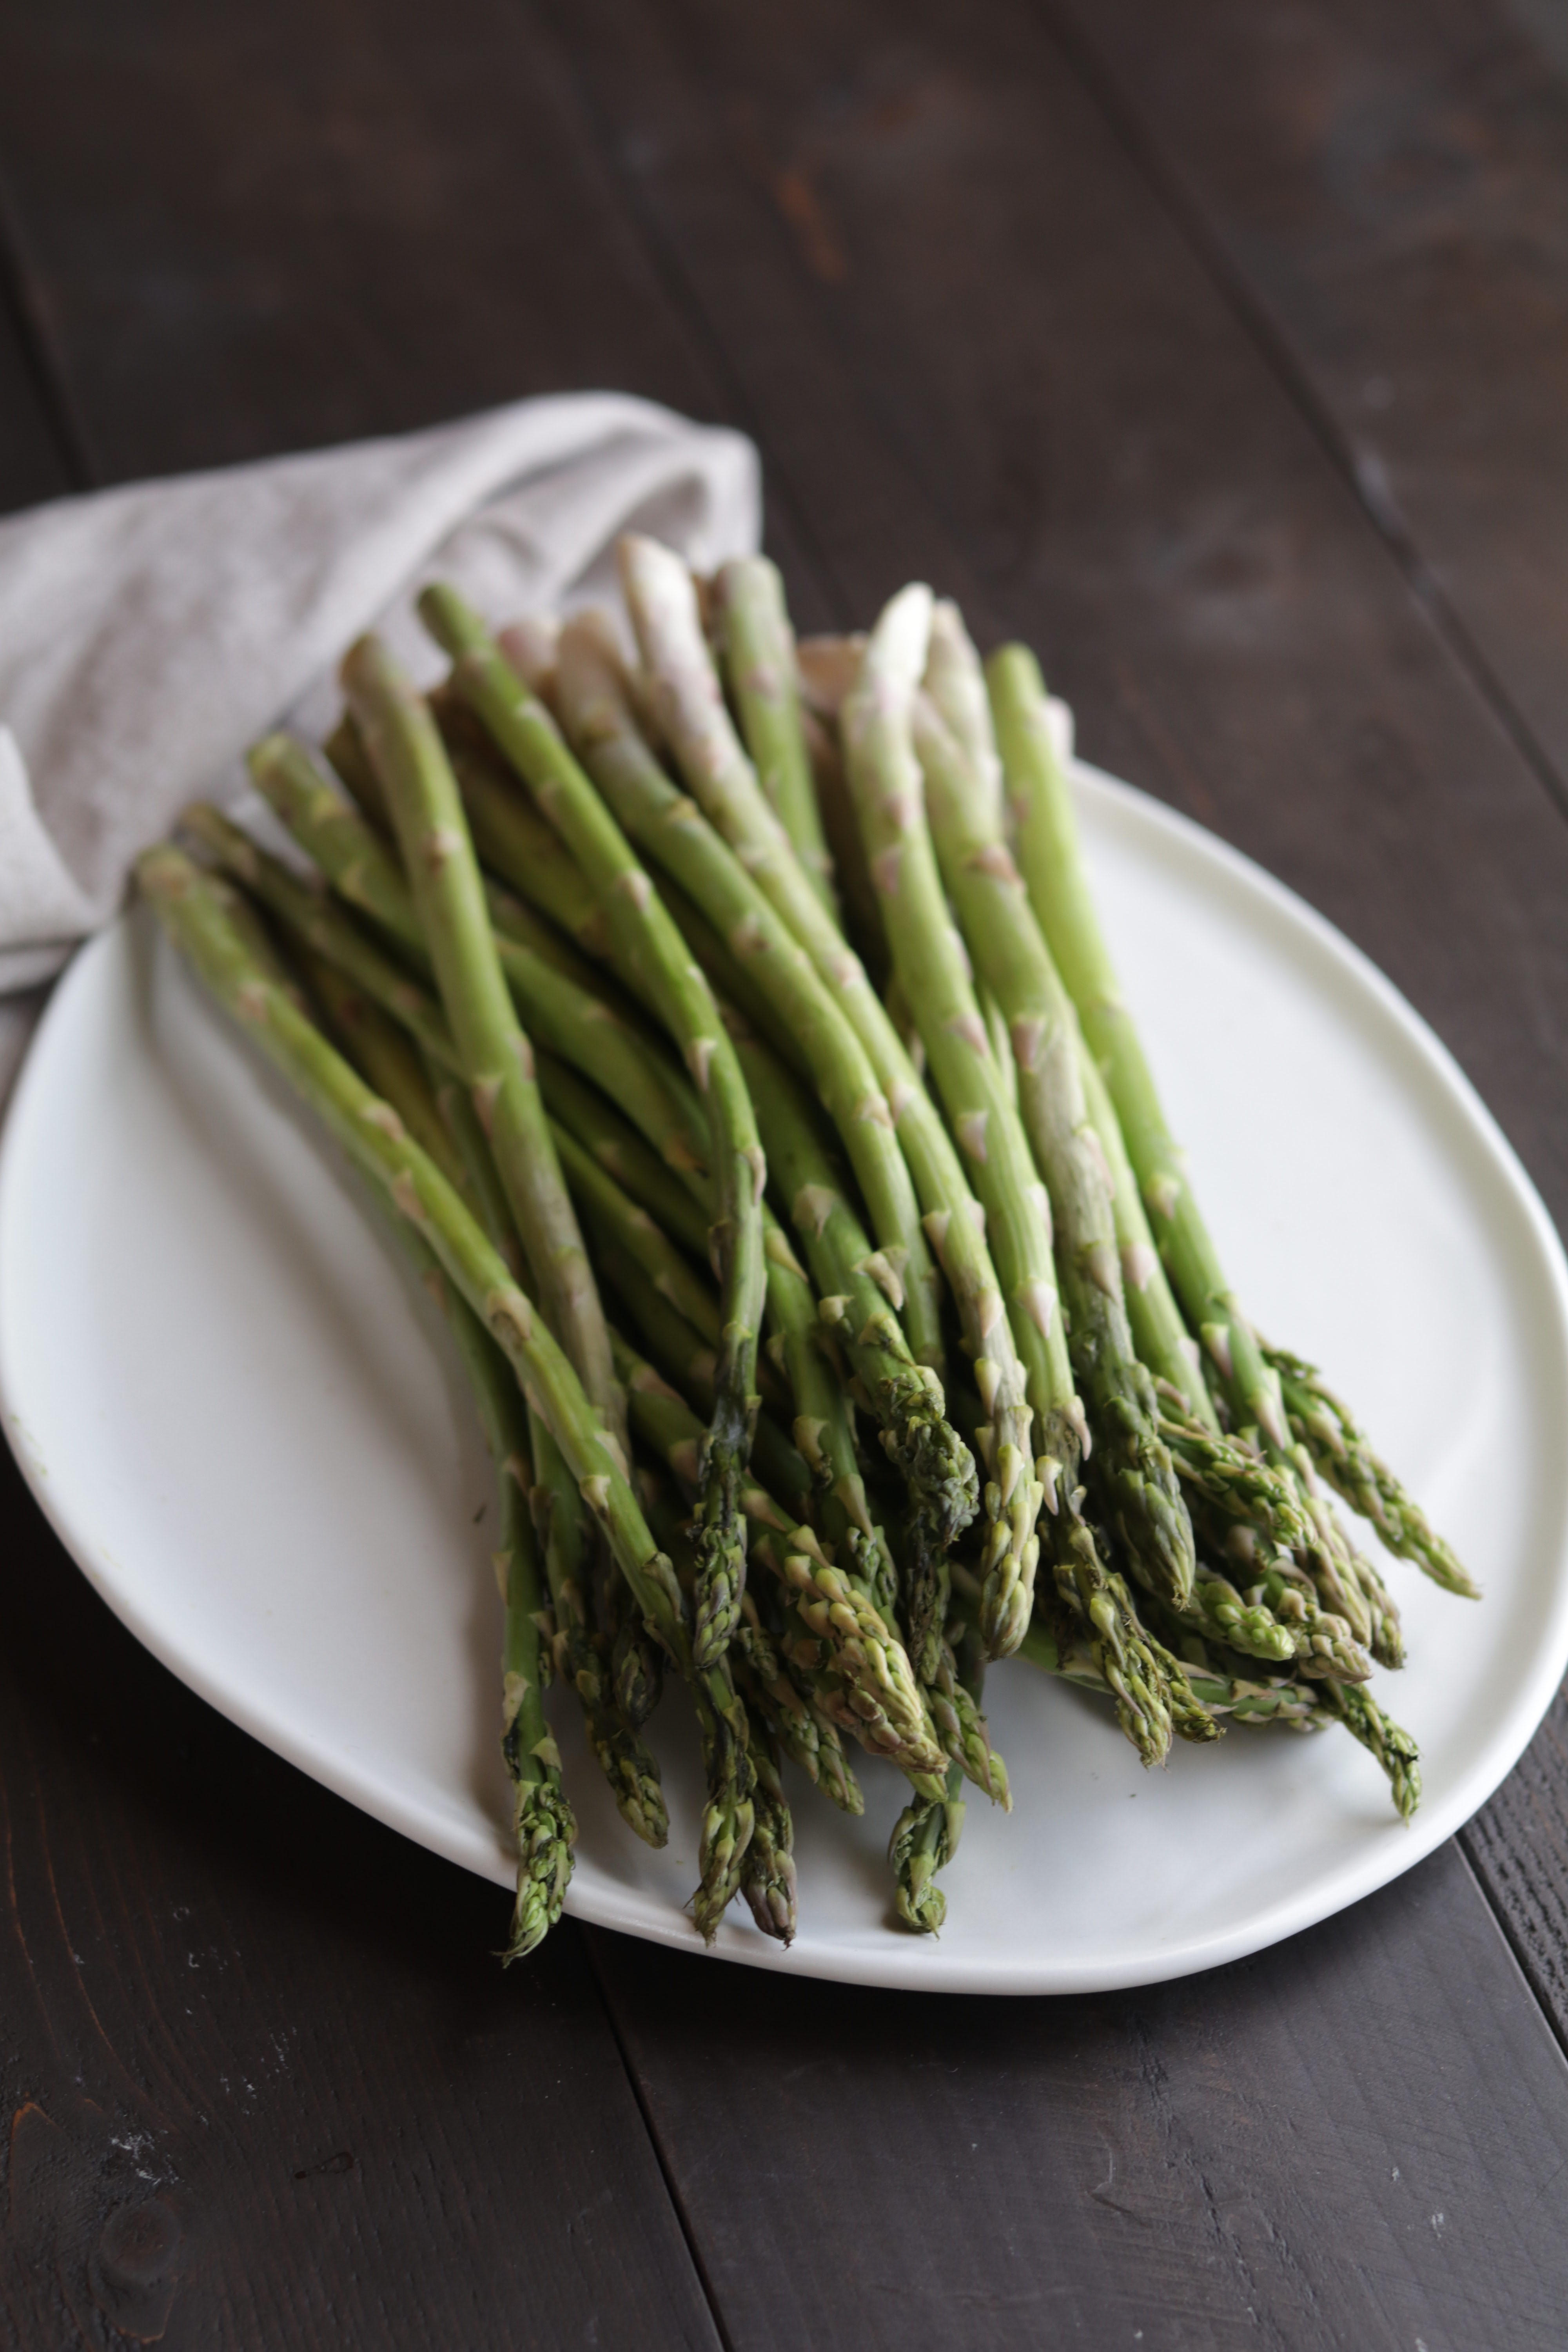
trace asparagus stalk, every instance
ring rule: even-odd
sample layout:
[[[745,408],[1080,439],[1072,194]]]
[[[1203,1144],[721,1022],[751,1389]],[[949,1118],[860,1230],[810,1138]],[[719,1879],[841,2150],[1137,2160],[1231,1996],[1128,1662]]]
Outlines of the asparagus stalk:
[[[564,721],[593,776],[626,832],[710,922],[762,995],[771,999],[841,1138],[867,1202],[877,1238],[895,1277],[911,1349],[921,1362],[938,1365],[941,1352],[931,1258],[921,1227],[914,1187],[895,1134],[886,1097],[859,1041],[813,962],[742,863],[698,806],[670,781],[641,735],[613,635],[602,615],[586,613],[568,623],[562,635],[560,680]]]
[[[176,849],[161,845],[137,861],[139,885],[202,980],[320,1116],[357,1167],[415,1227],[508,1358],[527,1396],[531,1393],[643,1612],[690,1687],[702,1735],[709,1788],[701,1840],[701,1881],[695,1905],[696,1924],[709,1941],[736,1891],[752,1816],[746,1721],[726,1666],[697,1670],[673,1570],[654,1543],[625,1473],[621,1453],[595,1414],[572,1365],[457,1193],[406,1135],[395,1112],[374,1095],[251,959],[229,916],[230,893]]]
[[[629,1828],[655,1848],[667,1843],[668,1822],[657,1762],[636,1734],[658,1701],[660,1655],[633,1611],[625,1612],[612,1580],[597,1629],[589,1628],[584,1609],[584,1566],[590,1548],[584,1539],[582,1499],[546,1427],[529,1407],[527,1446],[539,1482],[529,1492],[545,1556],[555,1622],[558,1672],[574,1687],[584,1711],[588,1738]],[[518,1271],[521,1256],[514,1226],[479,1122],[466,1090],[448,1079],[435,1087],[399,1029],[332,964],[306,947],[301,953],[310,987],[350,1059],[456,1189],[475,1200],[481,1223],[510,1269]],[[399,1219],[394,1225],[428,1259],[428,1254]],[[617,1689],[614,1705],[604,1683],[605,1664]]]
[[[691,580],[681,562],[654,542],[634,534],[623,538],[618,550],[627,605],[651,680],[657,717],[693,793],[810,955],[866,1049],[891,1111],[932,1243],[954,1298],[990,1418],[985,1425],[990,1475],[984,1491],[988,1574],[994,1580],[994,1613],[1005,1614],[1008,1597],[1033,1576],[1038,1498],[1026,1446],[1028,1408],[1024,1378],[974,1201],[949,1137],[864,969],[816,898],[731,727],[705,642]],[[930,1666],[942,1627],[933,1612],[910,1624],[911,1640]]]
[[[987,837],[1003,838],[1005,821],[1003,773],[983,666],[955,602],[939,598],[931,608],[930,641],[923,683],[926,698],[966,760],[972,790],[978,801],[980,823]]]
[[[940,1772],[943,1761],[902,1644],[889,1627],[861,1579],[853,1579],[826,1557],[816,1534],[754,1486],[745,1499],[754,1553],[774,1575],[811,1637],[843,1680],[847,1695],[844,1725],[875,1752],[888,1755],[911,1774]],[[663,1381],[617,1339],[617,1360],[626,1381],[634,1427],[678,1472],[680,1448],[690,1449],[701,1425]]]
[[[1107,1169],[1088,1115],[1079,1076],[1072,1006],[1047,950],[1004,839],[999,789],[990,789],[926,697],[914,704],[914,740],[925,778],[927,811],[942,872],[977,972],[989,986],[1004,1015],[1016,1073],[1020,1112],[1055,1213],[1055,1255],[1071,1339],[1071,1358],[1086,1395],[1094,1435],[1093,1481],[1139,1580],[1182,1606],[1194,1574],[1192,1531],[1174,1468],[1162,1437],[1152,1381],[1135,1353],[1126,1314]]]
[[[852,1207],[794,1077],[760,1042],[742,1032],[736,1037],[738,1054],[758,1109],[769,1165],[803,1247],[826,1321],[880,1431],[884,1450],[907,1484],[914,1515],[909,1540],[934,1554],[944,1553],[973,1518],[977,1501],[973,1456],[945,1419],[942,1388],[934,1372],[915,1362],[892,1307],[895,1283]]]
[[[1017,832],[1019,855],[1030,898],[1059,971],[1077,1006],[1088,1048],[1102,1070],[1163,1258],[1187,1316],[1234,1401],[1237,1426],[1256,1425],[1277,1448],[1289,1444],[1277,1384],[1234,1297],[1194,1197],[1099,925],[1081,857],[1069,790],[1050,732],[1045,688],[1033,655],[1014,645],[992,656],[988,675]]]
[[[1266,1359],[1281,1380],[1283,1401],[1292,1435],[1308,1451],[1316,1468],[1343,1498],[1372,1523],[1388,1550],[1415,1562],[1434,1582],[1462,1597],[1479,1598],[1479,1590],[1446,1541],[1432,1528],[1424,1511],[1375,1453],[1346,1406],[1326,1385],[1314,1367],[1284,1350],[1265,1348]]]
[[[895,1908],[899,1919],[916,1933],[937,1935],[946,1919],[946,1897],[934,1883],[936,1874],[956,1853],[966,1811],[959,1794],[963,1783],[957,1763],[950,1765],[941,1797],[916,1794],[899,1817],[889,1843],[889,1859],[896,1879]]]
[[[753,1594],[748,1591],[742,1604],[742,1621],[736,1636],[737,1676],[754,1711],[761,1714],[773,1739],[839,1810],[857,1818],[864,1812],[864,1798],[847,1757],[837,1725],[794,1677],[762,1618]]]
[[[399,1216],[388,1223],[416,1274],[436,1298],[453,1334],[477,1402],[498,1480],[499,1528],[493,1560],[504,1608],[502,1749],[514,1789],[514,1828],[519,1864],[511,1935],[504,1958],[510,1961],[531,1953],[559,1916],[572,1868],[577,1825],[562,1787],[559,1752],[542,1711],[542,1694],[551,1668],[554,1618],[542,1586],[528,1499],[531,1483],[528,1429],[523,1403],[506,1360],[418,1234]],[[353,1061],[375,1089],[395,1107],[410,1134],[457,1191],[466,1182],[462,1161],[443,1124],[415,1051],[401,1030],[329,962],[306,951],[310,988]]]
[[[597,1088],[552,1055],[542,1052],[536,1056],[538,1076],[547,1110],[555,1125],[568,1133],[640,1208],[644,1208],[668,1236],[699,1259],[706,1257],[710,1220],[705,1207]]]
[[[910,715],[929,640],[930,591],[904,590],[885,611],[868,642],[860,678],[845,703],[842,720],[849,778],[899,981],[917,1022],[931,1073],[965,1154],[1005,1296],[1021,1379],[1010,1394],[998,1388],[995,1413],[1000,1436],[992,1470],[1004,1492],[1016,1489],[1020,1502],[1012,1542],[988,1569],[982,1628],[994,1655],[1016,1649],[1031,1610],[1037,1543],[1033,1527],[1042,1498],[1048,1503],[1063,1565],[1078,1532],[1077,1473],[1087,1433],[1068,1365],[1052,1258],[1049,1203],[991,1049],[961,942],[951,927],[924,813],[921,772],[912,742]],[[1040,1455],[1030,1478],[1030,1411],[1037,1416]]]
[[[396,1222],[447,1318],[476,1397],[498,1480],[500,1518],[494,1563],[504,1602],[502,1750],[513,1783],[518,1874],[510,1937],[503,1957],[509,1962],[530,1955],[559,1918],[571,1873],[577,1825],[562,1787],[560,1754],[543,1714],[542,1635],[552,1622],[542,1589],[539,1557],[527,1502],[531,1481],[524,1404],[507,1360],[418,1236],[400,1219]]]
[[[1266,1454],[1288,1465],[1294,1459],[1279,1380],[1231,1292],[1168,1127],[1134,1024],[1121,997],[1088,887],[1068,787],[1050,735],[1044,686],[1034,656],[1024,647],[1009,646],[992,656],[988,675],[1026,885],[1049,947],[1078,1009],[1088,1050],[1100,1066],[1164,1261],[1189,1322],[1215,1369],[1235,1430],[1257,1430]],[[1403,1655],[1397,1612],[1370,1564],[1354,1554],[1330,1512],[1315,1507],[1310,1486],[1305,1490],[1329,1576],[1325,1596],[1384,1664],[1398,1664]]]
[[[1157,1382],[1163,1381],[1175,1394],[1184,1415],[1216,1436],[1220,1428],[1196,1342],[1191,1338],[1156,1248],[1121,1131],[1101,1073],[1087,1050],[1074,1007],[1072,1020],[1076,1055],[1086,1108],[1104,1157],[1110,1187],[1114,1224],[1130,1323],[1137,1353]]]
[[[796,1930],[797,1880],[793,1856],[793,1821],[778,1769],[778,1750],[763,1710],[749,1706],[751,1749],[756,1773],[754,1829],[744,1857],[742,1891],[759,1930],[789,1948]]]
[[[428,709],[379,641],[367,636],[352,647],[342,665],[342,683],[391,814],[415,907],[468,1084],[487,1134],[543,1309],[614,1437],[624,1444],[624,1406],[611,1367],[609,1346],[589,1260],[556,1157],[533,1070],[531,1045],[516,1015],[485,911],[482,884],[451,770]]]
[[[671,1167],[684,1173],[705,1164],[704,1148],[674,1073],[660,1052],[604,1002],[520,940],[500,931],[494,940],[495,955],[531,1038],[583,1071],[621,1103]],[[413,891],[395,856],[358,812],[342,802],[324,785],[309,786],[303,780],[313,773],[304,752],[286,738],[270,738],[251,754],[252,772],[300,846],[321,862],[331,882],[356,907],[372,916],[422,972],[431,967]],[[505,906],[487,886],[484,899],[492,915]],[[321,940],[322,951],[337,953],[338,940]]]
[[[726,1650],[736,1625],[746,1569],[738,1496],[750,1452],[755,1410],[756,1356],[763,1296],[761,1202],[766,1169],[749,1093],[708,986],[616,821],[568,748],[553,718],[512,669],[483,626],[449,587],[431,587],[419,599],[426,625],[454,659],[453,686],[524,779],[594,890],[612,926],[631,938],[631,961],[640,971],[703,1098],[708,1116],[709,1165],[716,1213],[712,1239],[720,1286],[721,1319],[714,1418],[709,1433],[700,1499],[694,1646],[700,1664],[710,1664]]]
[[[795,640],[779,570],[763,556],[735,560],[721,568],[716,579],[714,602],[718,640],[724,673],[758,780],[826,908],[837,919],[832,866],[815,790],[811,760],[804,733]]]
[[[179,826],[218,861],[226,874],[255,895],[300,942],[337,968],[361,992],[396,1018],[426,1055],[443,1067],[456,1072],[459,1062],[448,1023],[433,996],[318,887],[311,887],[214,807],[197,803],[183,812]]]
[[[650,540],[628,533],[618,545],[623,589],[649,678],[656,719],[693,796],[806,952],[867,1053],[874,1083],[886,1099],[927,1215],[941,1211],[942,1187],[934,1175],[946,1139],[867,974],[816,894],[762,789],[729,719],[702,629],[692,580],[680,560]],[[904,1274],[912,1301],[917,1281],[913,1250]],[[911,1341],[921,1360],[931,1360],[912,1329]],[[937,1320],[933,1297],[929,1321]]]

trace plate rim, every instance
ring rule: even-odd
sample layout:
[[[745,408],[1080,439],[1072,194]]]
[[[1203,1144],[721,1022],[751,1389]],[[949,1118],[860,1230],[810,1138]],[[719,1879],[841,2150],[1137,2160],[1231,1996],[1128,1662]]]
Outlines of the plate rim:
[[[1568,1669],[1568,1475],[1563,1478],[1554,1576],[1544,1629],[1491,1739],[1446,1797],[1342,1863],[1244,1920],[1121,1966],[961,1957],[936,1940],[887,1933],[886,1946],[841,1947],[804,1928],[790,1951],[729,1921],[706,1952],[683,1912],[574,1880],[564,1907],[575,1918],[696,1956],[879,1989],[1012,1996],[1071,1995],[1168,1981],[1251,1956],[1332,1916],[1415,1867],[1477,1812],[1511,1771],[1539,1727]],[[1505,1191],[1544,1279],[1537,1307],[1551,1303],[1555,1343],[1568,1368],[1568,1255],[1540,1193],[1500,1126],[1448,1047],[1370,957],[1288,884],[1185,814],[1075,755],[1070,764],[1077,793],[1176,845],[1221,880],[1227,895],[1269,908],[1373,1002],[1405,1048],[1447,1098]],[[447,1861],[508,1886],[511,1879],[498,1823],[494,1852],[481,1853],[479,1840],[405,1797],[390,1802],[374,1781],[300,1727],[255,1706],[230,1679],[214,1673],[115,1581],[73,1520],[69,1501],[33,1456],[12,1359],[10,1315],[0,1286],[0,1422],[29,1490],[74,1564],[136,1640],[208,1705],[334,1794]],[[9,1245],[13,1196],[51,1044],[78,992],[133,918],[129,908],[81,946],[55,986],[24,1059],[0,1126],[0,1257]]]

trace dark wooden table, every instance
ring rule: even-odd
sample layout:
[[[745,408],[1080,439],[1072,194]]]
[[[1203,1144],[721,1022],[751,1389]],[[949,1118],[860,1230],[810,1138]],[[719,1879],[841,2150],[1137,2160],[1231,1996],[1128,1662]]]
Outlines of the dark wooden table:
[[[1093,756],[1188,810],[1283,876],[1375,957],[1458,1053],[1563,1222],[1568,1197],[1568,29],[1545,0],[15,0],[0,17],[0,502],[416,425],[529,392],[614,384],[752,431],[767,464],[770,536],[805,625],[840,625],[914,574],[960,595],[980,636],[1017,631],[1041,646]],[[5,1465],[0,1668],[4,1826],[5,2344],[290,2347],[1132,2347],[1516,2352],[1568,2342],[1568,1720],[1560,1703],[1511,1780],[1457,1842],[1382,1895],[1281,1949],[1199,1979],[1110,1998],[994,2003],[854,1991],[723,1969],[565,1926],[527,1970],[495,1967],[505,1900],[355,1814],[215,1716],[141,1652],[79,1579]]]

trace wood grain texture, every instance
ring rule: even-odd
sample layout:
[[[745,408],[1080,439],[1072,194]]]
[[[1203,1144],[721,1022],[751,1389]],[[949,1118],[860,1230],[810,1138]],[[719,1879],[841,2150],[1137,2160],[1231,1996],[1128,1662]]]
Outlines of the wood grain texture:
[[[575,1929],[565,1926],[530,1967],[503,1972],[493,1956],[506,1928],[506,1897],[368,1821],[235,1730],[172,1678],[115,1622],[58,1549],[6,1457],[1,1465],[0,1802],[5,1872],[0,1940],[0,2092],[4,2098],[0,2340],[25,2348],[154,2340],[170,2347],[594,2345],[714,2346],[714,2329]]]
[[[1568,501],[1568,20],[1547,0],[1316,0],[1261,8],[1216,0],[1176,12],[1135,0],[1084,8],[1058,0],[1170,186],[1181,187],[1245,299],[1268,320],[1383,526],[1445,603],[1564,789],[1568,772],[1568,628],[1562,587]]]
[[[436,16],[417,0],[331,0],[261,7],[237,0],[62,0],[62,5],[9,10],[0,29],[0,146],[100,480],[201,467],[432,422],[532,392],[626,384],[700,414],[712,409],[711,393],[576,127],[558,47],[508,0],[455,0]]]
[[[594,1932],[598,1962],[675,2188],[737,2352],[854,2343],[872,2352],[1141,2344],[1144,2352],[1246,2352],[1251,2347],[1543,2352],[1559,2345],[1568,2278],[1559,2190],[1568,2158],[1568,2068],[1452,1846],[1351,1913],[1258,1959],[1173,1985],[1091,2000],[989,2002],[756,1979]]]

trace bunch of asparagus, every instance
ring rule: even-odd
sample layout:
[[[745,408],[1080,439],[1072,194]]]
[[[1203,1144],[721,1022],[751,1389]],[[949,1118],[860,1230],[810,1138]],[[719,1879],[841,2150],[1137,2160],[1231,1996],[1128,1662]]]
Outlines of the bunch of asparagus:
[[[207,804],[139,863],[139,883],[177,946],[346,1150],[445,1310],[472,1384],[500,1486],[503,1753],[514,1789],[519,1883],[508,1957],[532,1950],[562,1910],[576,1833],[542,1696],[552,1679],[570,1690],[626,1825],[657,1847],[668,1828],[647,1723],[672,1668],[693,1703],[707,1781],[694,1924],[708,1941],[740,1894],[763,1933],[789,1943],[797,1914],[785,1759],[842,1811],[863,1810],[852,1749],[886,1759],[909,1784],[890,1849],[896,1916],[934,1933],[970,1782],[1004,1808],[1012,1796],[982,1705],[986,1664],[1014,1655],[1103,1696],[1146,1765],[1235,1722],[1344,1727],[1375,1756],[1406,1819],[1420,1795],[1415,1746],[1369,1695],[1372,1666],[1402,1663],[1398,1611],[1324,1494],[1334,1488],[1394,1552],[1459,1594],[1473,1585],[1313,1367],[1261,1343],[1230,1291],[1171,1137],[1092,908],[1046,690],[1032,655],[1009,646],[983,667],[955,607],[907,587],[864,637],[795,644],[774,567],[752,558],[700,581],[665,547],[630,536],[619,550],[632,656],[603,613],[492,631],[449,587],[430,587],[418,608],[451,671],[426,698],[374,636],[343,659],[344,716],[321,751],[275,734],[249,755],[253,780],[301,855],[284,860]]]

